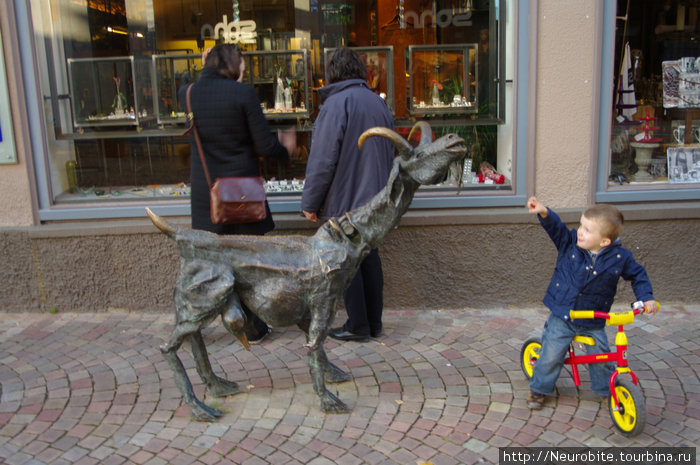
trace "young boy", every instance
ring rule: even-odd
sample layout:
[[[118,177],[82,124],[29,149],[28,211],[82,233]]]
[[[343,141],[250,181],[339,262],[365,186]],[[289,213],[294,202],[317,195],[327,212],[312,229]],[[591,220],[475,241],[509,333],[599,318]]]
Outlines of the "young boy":
[[[622,228],[623,216],[614,206],[602,204],[597,204],[587,208],[581,216],[579,229],[568,230],[557,214],[539,202],[535,197],[531,197],[527,204],[530,213],[535,213],[557,248],[558,255],[554,272],[543,302],[551,312],[545,324],[540,355],[533,369],[527,406],[531,409],[541,409],[546,396],[553,391],[570,344],[575,335],[591,336],[596,342],[596,346],[587,346],[588,353],[610,352],[605,331],[605,319],[580,319],[573,322],[569,316],[569,310],[591,310],[608,312],[613,302],[620,277],[631,282],[636,298],[643,301],[647,310],[654,314],[658,311],[658,305],[653,296],[652,288],[645,269],[635,261],[630,251],[622,247],[618,236]],[[609,378],[613,368],[610,364],[591,364],[589,368],[592,390],[601,397],[607,397],[609,392]]]

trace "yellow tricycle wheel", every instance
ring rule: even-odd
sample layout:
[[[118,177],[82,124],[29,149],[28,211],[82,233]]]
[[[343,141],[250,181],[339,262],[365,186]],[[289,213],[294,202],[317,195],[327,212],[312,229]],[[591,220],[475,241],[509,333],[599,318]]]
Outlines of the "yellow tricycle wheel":
[[[520,358],[522,370],[528,379],[532,379],[534,366],[536,361],[539,357],[542,344],[540,337],[533,337],[527,340],[526,340],[522,347]]]
[[[631,380],[625,379],[616,379],[615,384],[615,391],[619,404],[619,409],[616,410],[613,398],[611,395],[608,401],[609,412],[614,423],[618,430],[624,435],[630,437],[635,436],[642,432],[646,423],[646,409],[644,396],[639,386],[635,385]]]

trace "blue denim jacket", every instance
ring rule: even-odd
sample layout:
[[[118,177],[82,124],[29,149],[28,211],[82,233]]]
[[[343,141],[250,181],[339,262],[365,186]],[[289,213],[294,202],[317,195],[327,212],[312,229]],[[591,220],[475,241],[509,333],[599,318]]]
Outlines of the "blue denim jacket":
[[[589,252],[577,246],[577,229],[569,230],[556,213],[548,208],[548,215],[545,219],[538,215],[541,224],[557,247],[558,253],[555,269],[543,301],[553,314],[564,320],[569,321],[569,309],[584,310],[609,311],[614,300],[618,282],[620,277],[631,282],[636,298],[644,301],[653,300],[652,286],[644,268],[635,261],[631,251],[622,247],[619,238],[612,244],[600,250],[593,264]],[[576,325],[586,327],[602,327],[606,322],[600,318],[590,320],[577,320]]]

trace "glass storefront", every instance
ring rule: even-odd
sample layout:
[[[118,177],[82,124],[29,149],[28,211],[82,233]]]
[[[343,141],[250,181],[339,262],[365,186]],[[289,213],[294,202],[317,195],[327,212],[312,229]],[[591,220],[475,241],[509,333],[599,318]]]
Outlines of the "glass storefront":
[[[625,194],[634,195],[637,200],[650,200],[698,198],[700,183],[700,12],[700,0],[617,0],[617,12],[606,11],[608,18],[615,14],[614,36],[609,39],[614,42],[614,76],[611,101],[612,121],[607,162],[603,174],[608,177],[599,180],[599,200],[623,199]],[[644,190],[650,193],[646,197],[638,192]]]
[[[271,202],[300,197],[313,126],[319,103],[315,89],[324,86],[324,63],[337,46],[354,47],[367,63],[369,86],[386,100],[394,115],[397,131],[406,136],[417,120],[428,120],[436,136],[455,131],[467,140],[470,152],[465,168],[455,167],[440,185],[423,187],[417,196],[440,197],[457,191],[500,194],[512,192],[514,183],[511,115],[513,107],[512,83],[505,72],[512,69],[514,52],[504,39],[513,33],[503,0],[435,0],[431,2],[359,0],[340,2],[309,0],[29,0],[45,117],[47,190],[51,205],[79,207],[143,201],[187,201],[189,194],[189,148],[182,105],[177,100],[178,88],[198,79],[202,51],[218,42],[238,43],[247,60],[245,82],[255,88],[271,128],[295,128],[299,145],[288,164],[280,165],[260,154],[260,164]],[[503,177],[496,180],[477,176],[481,166],[491,165]]]

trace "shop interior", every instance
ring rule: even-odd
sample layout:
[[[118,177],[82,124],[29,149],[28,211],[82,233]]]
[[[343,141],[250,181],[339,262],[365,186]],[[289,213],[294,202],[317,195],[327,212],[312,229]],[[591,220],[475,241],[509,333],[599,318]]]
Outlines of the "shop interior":
[[[609,177],[610,187],[630,184],[682,184],[700,182],[700,39],[700,0],[618,0],[615,53],[615,66],[617,71],[613,104],[613,128]]]
[[[255,88],[271,128],[295,128],[299,145],[290,162],[282,166],[260,154],[260,165],[270,195],[297,195],[301,192],[314,119],[320,103],[314,90],[324,85],[324,63],[336,46],[353,46],[366,61],[369,86],[387,102],[395,117],[396,130],[406,136],[417,119],[427,119],[438,137],[447,132],[459,132],[471,147],[468,167],[456,167],[444,182],[432,189],[453,191],[457,188],[508,188],[511,174],[505,171],[500,183],[476,175],[483,161],[498,171],[497,130],[503,119],[502,88],[494,78],[499,70],[496,58],[500,40],[498,9],[489,0],[396,0],[389,2],[362,0],[329,3],[324,1],[226,0],[85,0],[68,5],[51,2],[62,27],[51,34],[64,62],[54,61],[53,68],[65,71],[66,93],[52,92],[53,134],[57,148],[53,161],[54,200],[58,203],[129,200],[146,197],[169,198],[188,196],[190,151],[182,103],[177,101],[177,89],[196,80],[202,67],[201,51],[221,41],[237,42],[245,54],[247,66],[244,81]],[[48,87],[61,87],[52,81]]]

